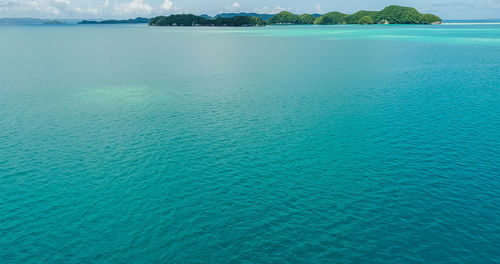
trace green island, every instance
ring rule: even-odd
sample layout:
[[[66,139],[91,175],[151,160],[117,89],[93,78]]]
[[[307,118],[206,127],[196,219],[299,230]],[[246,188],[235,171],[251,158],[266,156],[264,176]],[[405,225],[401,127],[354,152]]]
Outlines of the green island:
[[[285,11],[279,13],[271,17],[265,21],[261,17],[249,16],[220,17],[214,18],[208,18],[205,16],[198,16],[191,14],[160,16],[153,18],[149,21],[149,26],[225,26],[236,27],[255,26],[278,25],[305,25],[309,24],[322,25],[363,24],[363,25],[374,24],[441,24],[442,18],[432,14],[422,14],[416,8],[392,5],[380,11],[359,11],[353,14],[347,14],[339,12],[330,12],[320,16],[309,14],[298,15]]]
[[[153,18],[149,22],[149,26],[229,26],[233,27],[256,26],[265,26],[266,22],[259,17],[247,16],[236,16],[231,18],[219,17],[212,19],[207,19],[207,18],[190,14],[182,14],[180,15],[161,16]]]

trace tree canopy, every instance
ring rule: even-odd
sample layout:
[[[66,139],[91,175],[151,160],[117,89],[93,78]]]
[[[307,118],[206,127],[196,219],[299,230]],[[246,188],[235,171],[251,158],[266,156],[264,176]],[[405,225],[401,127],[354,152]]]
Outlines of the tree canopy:
[[[374,21],[372,17],[369,16],[365,16],[361,18],[358,22],[358,24],[366,25],[369,24],[374,24]]]
[[[443,21],[438,16],[431,14],[423,14],[422,16],[421,14],[420,20],[421,24],[427,24],[440,23]]]
[[[378,12],[379,11],[366,11],[362,10],[355,13],[346,17],[346,20],[347,24],[358,24],[359,20],[364,17],[367,16],[371,17],[375,22]]]
[[[270,18],[267,22],[269,24],[274,25],[287,24],[285,25],[296,24],[302,24],[302,20],[298,16],[287,11],[283,11],[279,13]]]
[[[365,16],[361,18],[360,18],[358,22],[358,24],[363,25],[370,25],[374,23],[373,20],[373,18],[369,16]]]
[[[152,19],[150,21],[149,25],[154,26],[191,26],[203,24],[208,20],[205,18],[190,14],[183,14],[181,15],[160,16]]]
[[[213,19],[207,19],[203,17],[190,14],[183,14],[185,15],[180,15],[162,16],[151,19],[150,24],[152,26],[229,26],[233,27],[254,26],[264,26],[265,22],[259,17],[243,16],[237,16],[230,18],[220,17]]]
[[[234,27],[249,26],[265,26],[266,24],[260,17],[242,16],[236,16],[232,18],[227,18],[219,17],[215,19],[208,19],[205,24],[205,25],[212,26],[230,26]]]
[[[420,24],[420,19],[421,15],[415,8],[392,5],[385,8],[379,12],[378,16],[383,20],[387,20],[391,24]]]
[[[438,16],[431,14],[422,14],[414,8],[394,5],[391,5],[380,11],[367,11],[363,10],[350,15],[339,12],[330,12],[316,18],[310,14],[296,15],[290,12],[284,11],[272,16],[266,23],[270,25],[280,25],[313,24],[324,25],[347,24],[370,24],[379,23],[402,24],[429,24],[440,23],[443,21]],[[244,26],[265,26],[266,24],[261,17],[251,16],[242,16],[238,15],[231,17],[219,16],[213,18],[188,14],[181,15],[159,16],[150,20],[149,24],[152,26],[233,26],[237,27]],[[135,19],[137,20],[119,21],[120,22],[137,23],[147,20],[142,18]],[[100,22],[90,21],[84,21],[81,23],[110,23],[107,21]]]
[[[300,20],[301,20],[301,24],[314,24],[315,19],[316,19],[313,15],[309,14],[303,14],[299,16]]]
[[[364,11],[366,10],[359,11],[351,15],[347,15],[339,12],[330,12],[316,19],[315,24],[359,24],[362,18],[364,23],[371,21],[369,19],[363,17],[368,17],[372,19],[374,23],[381,23],[386,21],[391,24],[426,24],[441,23],[442,21],[440,17],[430,14],[422,14],[414,8],[394,5],[392,5],[385,8],[381,11]]]
[[[346,24],[346,22],[347,24],[346,19],[348,15],[340,12],[330,12],[316,19],[314,23],[316,24],[323,25]]]

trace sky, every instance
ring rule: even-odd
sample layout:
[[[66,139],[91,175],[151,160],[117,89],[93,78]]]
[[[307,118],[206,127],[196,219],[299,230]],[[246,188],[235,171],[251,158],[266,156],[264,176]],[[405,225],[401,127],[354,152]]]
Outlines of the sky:
[[[118,18],[153,17],[159,15],[167,15],[177,13],[207,14],[212,15],[225,12],[242,12],[275,13],[286,10],[296,13],[324,13],[330,11],[340,11],[346,13],[353,13],[359,10],[380,10],[389,5],[394,4],[414,7],[424,13],[432,13],[440,16],[444,19],[485,19],[500,18],[500,0],[0,0],[0,17],[26,17],[60,19],[67,18],[81,18],[85,19],[94,18]]]

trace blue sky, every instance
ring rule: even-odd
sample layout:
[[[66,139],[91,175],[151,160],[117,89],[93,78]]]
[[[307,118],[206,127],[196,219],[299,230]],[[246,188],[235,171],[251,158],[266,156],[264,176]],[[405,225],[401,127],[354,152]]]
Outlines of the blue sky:
[[[208,14],[212,15],[223,12],[243,12],[276,13],[283,10],[287,10],[296,13],[321,13],[329,11],[338,11],[350,13],[363,9],[368,10],[379,10],[388,5],[393,4],[412,6],[423,12],[436,14],[446,19],[500,18],[500,0],[360,0],[263,0],[0,0],[0,17],[26,17],[49,18],[128,18],[140,16],[147,17],[163,14],[181,13]]]

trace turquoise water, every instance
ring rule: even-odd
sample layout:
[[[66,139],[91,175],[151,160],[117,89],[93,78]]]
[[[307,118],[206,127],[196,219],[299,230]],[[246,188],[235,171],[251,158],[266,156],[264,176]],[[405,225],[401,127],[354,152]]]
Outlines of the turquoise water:
[[[499,263],[500,255],[500,25],[384,26],[288,26],[260,28],[156,28],[122,25],[111,26],[46,25],[40,26],[0,26],[0,263]]]

